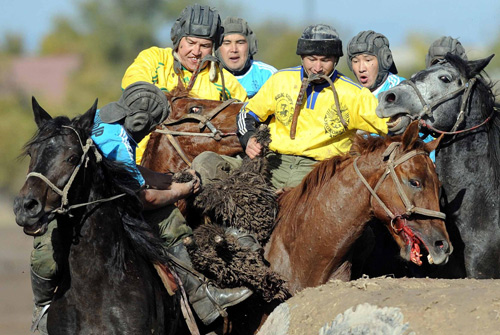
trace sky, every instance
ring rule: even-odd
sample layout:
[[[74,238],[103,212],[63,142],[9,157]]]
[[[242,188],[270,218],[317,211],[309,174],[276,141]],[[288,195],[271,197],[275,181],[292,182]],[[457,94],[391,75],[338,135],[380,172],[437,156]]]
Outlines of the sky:
[[[267,20],[285,21],[302,28],[311,23],[325,23],[334,26],[339,32],[345,45],[359,31],[371,29],[384,34],[388,37],[392,47],[403,46],[409,33],[416,32],[429,36],[430,41],[442,35],[449,35],[459,39],[466,47],[468,53],[470,49],[490,47],[495,40],[500,38],[500,0],[420,0],[416,1],[402,0],[277,0],[259,0],[243,1],[229,0],[230,3],[238,4],[242,10],[241,16],[251,23]],[[32,53],[36,51],[43,36],[49,32],[52,26],[53,17],[60,15],[75,15],[75,0],[1,0],[0,21],[0,40],[6,32],[23,34],[27,50]],[[229,15],[223,8],[218,8],[222,17]],[[211,3],[204,0],[198,2],[204,4]]]

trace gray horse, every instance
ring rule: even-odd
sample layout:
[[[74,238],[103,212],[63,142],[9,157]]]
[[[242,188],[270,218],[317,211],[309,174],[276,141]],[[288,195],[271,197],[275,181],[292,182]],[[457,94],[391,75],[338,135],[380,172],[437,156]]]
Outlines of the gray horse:
[[[494,55],[481,60],[465,61],[456,56],[448,54],[445,60],[413,75],[411,79],[385,92],[379,97],[378,116],[389,118],[388,127],[394,133],[401,133],[413,119],[420,119],[421,130],[436,136],[445,134],[436,152],[436,169],[442,183],[441,206],[447,217],[447,228],[455,248],[454,254],[450,258],[449,264],[439,270],[438,276],[454,278],[461,277],[484,278],[500,278],[500,122],[495,97],[492,91],[493,84],[481,73]]]

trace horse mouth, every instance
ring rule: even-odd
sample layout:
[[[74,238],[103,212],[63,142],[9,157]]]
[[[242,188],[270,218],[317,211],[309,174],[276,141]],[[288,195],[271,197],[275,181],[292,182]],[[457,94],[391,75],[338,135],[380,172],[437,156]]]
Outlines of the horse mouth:
[[[395,134],[401,134],[411,122],[411,121],[410,117],[406,114],[398,114],[396,115],[391,117],[387,123],[388,129],[391,132]]]
[[[45,213],[39,220],[34,223],[29,225],[25,225],[23,228],[23,232],[27,235],[32,236],[39,236],[45,234],[48,228],[48,224],[53,220],[55,215],[52,213]]]

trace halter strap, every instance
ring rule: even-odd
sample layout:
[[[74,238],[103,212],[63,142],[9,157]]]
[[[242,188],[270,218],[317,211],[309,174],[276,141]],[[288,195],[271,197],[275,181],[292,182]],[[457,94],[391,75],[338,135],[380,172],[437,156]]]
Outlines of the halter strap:
[[[408,217],[414,214],[418,214],[429,217],[433,217],[445,220],[446,215],[441,212],[418,207],[411,203],[408,197],[404,191],[401,183],[395,171],[396,167],[406,161],[418,155],[429,155],[424,151],[414,150],[407,153],[395,160],[395,156],[400,143],[396,142],[393,142],[384,153],[384,157],[389,156],[387,163],[387,167],[374,188],[371,187],[360,171],[357,165],[357,162],[360,157],[356,157],[353,163],[353,167],[363,184],[367,187],[373,198],[377,200],[386,213],[391,219],[391,223],[395,220],[401,217]],[[377,190],[388,175],[391,175],[399,195],[405,206],[406,212],[398,215],[394,214],[384,203],[377,194]]]
[[[74,128],[67,126],[61,126],[70,129],[75,132],[83,151],[79,164],[76,166],[66,184],[62,190],[49,180],[47,177],[40,173],[36,172],[31,172],[27,174],[26,179],[30,177],[35,177],[42,180],[56,193],[61,196],[61,206],[51,211],[51,213],[66,214],[71,210],[75,208],[86,206],[90,204],[104,202],[114,200],[123,196],[126,195],[125,193],[108,198],[98,200],[74,205],[68,206],[68,194],[76,176],[82,165],[85,161],[85,168],[87,165],[88,159],[88,153],[90,149],[93,149],[96,156],[97,163],[101,162],[102,157],[90,137],[87,140],[85,145],[83,145],[79,134]]]

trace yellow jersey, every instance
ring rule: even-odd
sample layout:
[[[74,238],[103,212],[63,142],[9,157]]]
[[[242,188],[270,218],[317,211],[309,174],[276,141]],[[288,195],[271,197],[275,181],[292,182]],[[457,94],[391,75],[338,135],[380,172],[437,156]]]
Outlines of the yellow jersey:
[[[386,119],[379,118],[375,113],[378,101],[369,90],[359,85],[336,70],[330,75],[338,94],[340,107],[343,118],[347,123],[347,129],[343,125],[338,116],[332,89],[328,82],[317,84],[311,83],[307,88],[298,119],[295,139],[290,139],[290,130],[296,102],[304,75],[304,71],[302,66],[277,71],[262,87],[257,94],[244,105],[240,112],[238,119],[238,129],[240,137],[244,137],[248,130],[244,120],[250,116],[262,123],[269,119],[269,126],[271,137],[270,149],[277,153],[310,157],[316,160],[323,160],[332,156],[348,152],[351,146],[353,137],[357,130],[383,135],[387,133]],[[251,134],[246,139],[241,141],[246,143]]]
[[[162,90],[168,92],[177,87],[179,82],[177,75],[174,70],[174,57],[172,48],[166,48],[152,47],[141,52],[134,61],[127,69],[122,80],[122,89],[138,81],[143,81],[153,83]],[[222,81],[219,75],[213,83],[209,78],[209,65],[199,73],[190,92],[195,96],[202,99],[217,100],[222,100]],[[232,98],[237,99],[243,102],[247,100],[247,95],[245,90],[238,81],[231,73],[223,69],[225,89],[228,98]],[[140,142],[136,152],[136,163],[140,165],[144,151],[149,140],[149,134]],[[188,69],[182,68],[182,81],[186,87],[191,78],[192,74]]]

